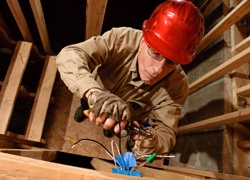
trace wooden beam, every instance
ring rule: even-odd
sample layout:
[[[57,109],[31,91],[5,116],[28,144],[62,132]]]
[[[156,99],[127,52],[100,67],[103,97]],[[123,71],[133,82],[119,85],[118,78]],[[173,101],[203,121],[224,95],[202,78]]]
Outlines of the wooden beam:
[[[240,148],[250,149],[250,141],[248,140],[244,140],[246,141],[238,141],[237,146]]]
[[[202,13],[204,17],[207,16],[207,15],[214,7],[218,2],[218,0],[207,0],[201,8],[200,8]]]
[[[44,51],[45,51],[47,55],[52,55],[51,50],[49,39],[49,38],[48,34],[45,20],[42,7],[41,2],[40,0],[29,0],[33,14],[35,18],[36,23],[40,36],[43,45]]]
[[[212,127],[228,124],[234,123],[237,122],[241,122],[245,121],[250,120],[250,108],[244,108],[246,109],[241,109],[237,111],[214,117],[209,119],[187,125],[182,126],[178,127],[178,134],[199,130]]]
[[[26,133],[26,139],[40,142],[42,137],[43,130],[44,124],[46,119],[47,111],[49,105],[51,94],[57,71],[57,67],[55,61],[55,57],[53,56],[47,56],[41,77],[36,95],[31,113]]]
[[[100,35],[101,33],[104,17],[108,0],[87,0],[86,13],[86,26],[85,39],[88,39],[93,36]]]
[[[234,47],[235,52],[238,53],[244,50],[249,47],[250,47],[250,36],[249,36],[236,45]]]
[[[42,160],[47,161],[53,161],[57,159],[58,153],[60,153],[60,151],[54,150],[44,149],[40,148],[34,149],[7,149],[5,148],[1,149],[0,147],[0,152],[16,155],[24,157],[28,157],[30,158]]]
[[[8,126],[14,106],[14,103],[16,99],[18,92],[22,79],[30,54],[32,48],[32,44],[28,42],[26,42],[18,41],[13,55],[7,72],[3,83],[0,94],[0,112],[1,116],[0,127],[0,134],[5,134],[7,130]]]
[[[243,86],[239,88],[238,88],[236,93],[238,94],[236,95],[245,96],[249,96],[250,94],[250,84],[246,84],[248,85]]]
[[[32,35],[31,34],[25,18],[21,8],[18,0],[7,0],[8,5],[11,11],[18,26],[25,41],[31,42],[33,43]]]
[[[212,70],[208,73],[203,76],[189,85],[189,94],[190,94],[199,89],[203,87],[209,83],[215,80],[229,72],[246,63],[249,61],[250,53],[250,47],[248,47],[248,48],[236,55],[222,64]],[[250,3],[250,0],[249,1]]]
[[[157,180],[196,180],[204,180],[204,177],[202,176],[194,176],[189,174],[177,173],[165,171],[162,170],[145,167],[141,167],[137,169],[138,171],[142,172],[142,176],[158,179]],[[93,158],[90,163],[96,170],[104,172],[111,172],[112,167],[114,167],[114,165],[108,162],[101,160],[102,159]]]
[[[91,169],[75,167],[51,162],[24,157],[9,154],[0,152],[0,163],[1,175],[5,175],[11,179],[16,179],[25,177],[25,179],[29,179],[38,180],[42,179],[51,180],[59,180],[66,179],[83,180],[87,179],[96,180],[132,180],[137,179],[136,177],[122,175],[98,171]],[[137,177],[141,180],[153,180],[153,178],[141,177]]]
[[[196,49],[196,52],[197,54],[207,47],[222,34],[225,30],[229,29],[229,28],[243,17],[250,12],[250,0],[244,0],[238,5],[228,14],[216,25],[206,34],[198,45]]]
[[[24,144],[26,145],[38,147],[44,147],[45,145],[45,143],[41,142],[30,141],[23,138],[25,137],[23,135],[19,135],[12,133],[8,133],[7,131],[7,135],[4,135],[0,134],[0,140],[8,142],[12,142],[18,145],[18,146],[20,145],[24,145]]]

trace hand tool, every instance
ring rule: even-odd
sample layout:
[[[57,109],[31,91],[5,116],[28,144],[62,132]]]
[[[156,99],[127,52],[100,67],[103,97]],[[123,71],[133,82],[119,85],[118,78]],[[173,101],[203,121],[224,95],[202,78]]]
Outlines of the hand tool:
[[[132,135],[137,134],[144,136],[148,138],[152,138],[154,136],[147,131],[140,127],[133,125],[135,124],[129,123],[128,123],[124,130],[119,134],[116,136],[124,137],[128,135]],[[76,110],[74,118],[77,122],[81,122],[82,121],[86,118],[89,117],[89,109],[90,108],[88,105],[87,101],[83,99],[82,101],[81,99],[81,106]],[[112,137],[115,135],[114,130],[112,127],[111,129],[107,130],[103,129],[103,132],[106,137]]]

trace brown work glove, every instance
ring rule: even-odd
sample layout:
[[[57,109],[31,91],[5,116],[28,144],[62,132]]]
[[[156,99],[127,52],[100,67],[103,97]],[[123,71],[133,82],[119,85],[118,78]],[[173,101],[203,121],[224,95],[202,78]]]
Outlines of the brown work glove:
[[[135,143],[135,144],[132,150],[133,154],[135,157],[139,157],[145,155],[149,155],[155,153],[156,153],[158,144],[158,137],[153,128],[148,129],[148,131],[154,136],[151,138],[144,138],[140,140],[136,140]]]
[[[94,91],[92,92],[91,92],[88,98],[88,103],[90,108],[91,107],[90,111],[96,115],[97,116],[98,116],[104,112],[108,114],[110,118],[111,118],[117,121],[118,122],[122,120],[126,120],[130,121],[131,117],[131,114],[129,109],[126,103],[121,99],[115,95],[111,93],[103,91]]]

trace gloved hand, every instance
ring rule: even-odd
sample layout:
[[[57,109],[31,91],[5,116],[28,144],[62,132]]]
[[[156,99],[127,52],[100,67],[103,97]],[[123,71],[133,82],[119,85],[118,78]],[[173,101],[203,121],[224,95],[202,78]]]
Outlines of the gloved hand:
[[[88,103],[90,107],[93,107],[89,110],[97,116],[101,115],[102,113],[106,113],[110,116],[108,117],[111,118],[117,121],[118,122],[124,120],[128,120],[129,122],[131,118],[131,114],[129,108],[125,102],[121,99],[115,95],[111,93],[103,91],[95,91],[91,92],[88,98]]]
[[[158,143],[158,137],[154,129],[153,128],[149,128],[148,131],[154,136],[151,138],[146,138],[142,136],[134,136],[133,139],[135,140],[134,147],[132,149],[133,154],[135,157],[139,157],[145,155],[149,155],[155,153],[157,149]]]

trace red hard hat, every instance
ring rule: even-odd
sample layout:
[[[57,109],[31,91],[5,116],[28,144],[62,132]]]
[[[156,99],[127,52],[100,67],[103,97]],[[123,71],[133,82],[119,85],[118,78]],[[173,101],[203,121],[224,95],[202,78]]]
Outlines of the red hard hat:
[[[146,42],[151,48],[165,57],[177,63],[182,64],[187,64],[191,62],[195,56],[195,48],[200,41],[204,35],[204,20],[199,10],[192,2],[183,0],[167,0],[162,3],[154,10],[152,14],[148,20],[144,21],[142,29],[143,31],[143,36]]]

